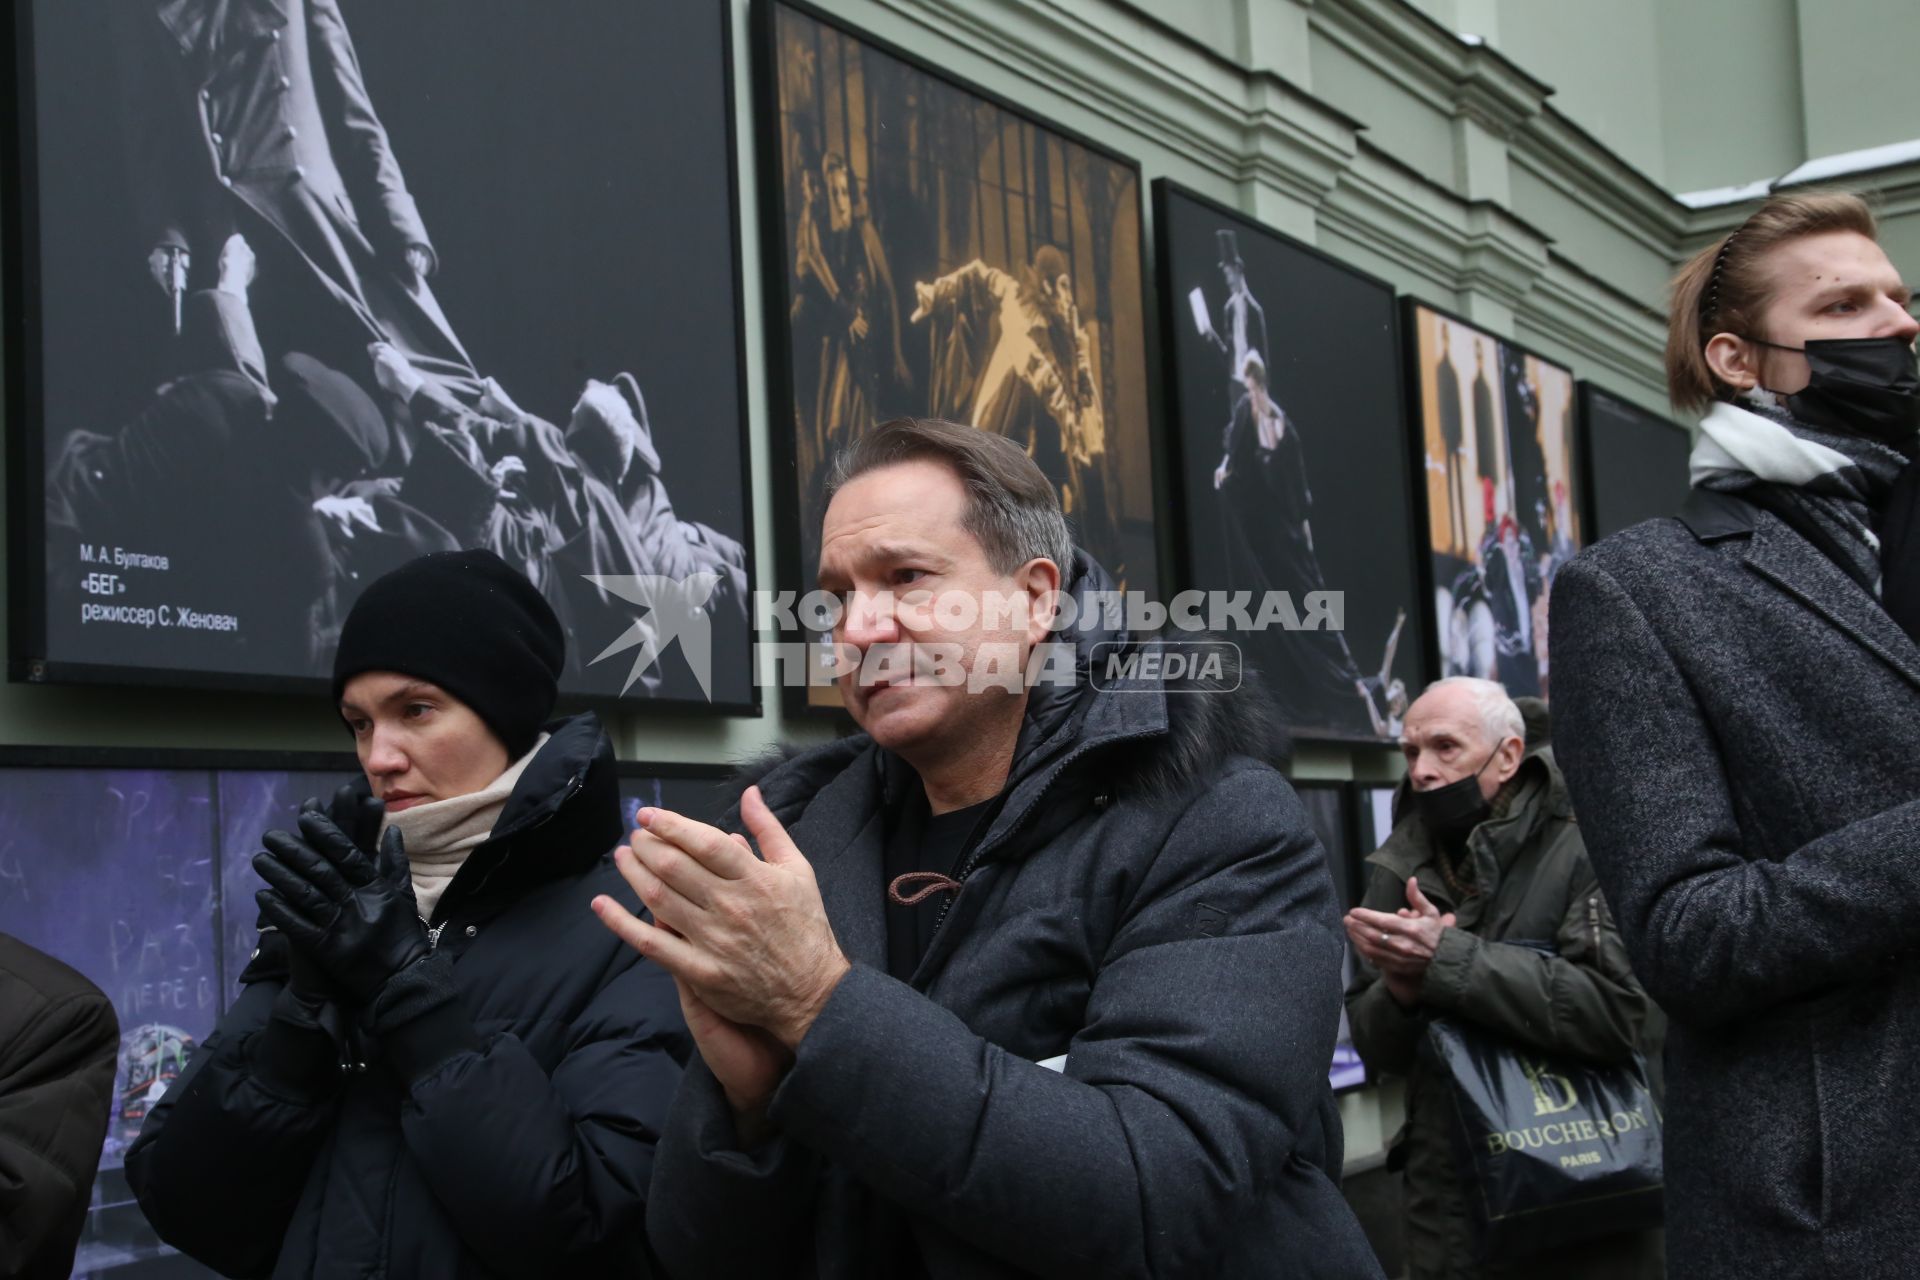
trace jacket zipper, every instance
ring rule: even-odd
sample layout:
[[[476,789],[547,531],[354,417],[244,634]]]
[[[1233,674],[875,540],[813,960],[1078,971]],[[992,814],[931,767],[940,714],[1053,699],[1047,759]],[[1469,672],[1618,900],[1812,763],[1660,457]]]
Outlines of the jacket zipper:
[[[1027,823],[1056,784],[1079,759],[1092,751],[1154,735],[1158,729],[1121,736],[1080,748],[1061,761],[1041,790],[996,844],[983,844],[969,854],[953,878],[963,886],[947,897],[937,917],[928,948],[930,952],[944,922],[964,888],[964,883],[986,852],[1012,840]]]
[[[573,773],[558,799],[548,803],[545,809],[505,831],[489,835],[486,844],[515,839],[544,825],[552,819],[558,812],[584,785],[587,769],[583,768]],[[482,892],[506,860],[503,855],[467,892],[469,897]],[[430,938],[437,939],[438,929],[429,927]],[[448,900],[443,896],[442,905]]]
[[[559,798],[550,802],[544,811],[531,816],[508,830],[489,837],[482,845],[517,838],[546,824],[584,785],[586,770],[582,768],[570,778]],[[436,949],[440,935],[450,920],[444,917],[437,926],[423,916],[420,921],[426,927],[430,952]],[[465,892],[470,897],[480,893],[506,860],[504,855],[495,865],[487,869],[480,880]],[[440,907],[447,905],[448,899],[444,893],[435,914],[440,914]]]
[[[1587,900],[1587,912],[1594,954],[1597,960],[1600,954],[1601,944],[1601,934],[1599,916],[1598,897],[1590,896]]]

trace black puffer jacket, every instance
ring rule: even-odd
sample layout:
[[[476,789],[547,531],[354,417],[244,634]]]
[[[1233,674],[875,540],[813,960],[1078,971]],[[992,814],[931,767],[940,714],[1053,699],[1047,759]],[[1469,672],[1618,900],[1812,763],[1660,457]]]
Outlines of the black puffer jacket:
[[[1357,1280],[1380,1272],[1337,1186],[1343,1138],[1326,1077],[1340,1012],[1341,941],[1331,880],[1307,814],[1271,759],[1269,705],[1247,688],[1237,693],[1036,689],[998,812],[959,873],[963,883],[910,984],[887,976],[881,817],[915,775],[861,733],[778,764],[759,781],[765,799],[814,867],[837,940],[853,964],[811,1028],[769,1110],[780,1136],[752,1152],[739,1151],[724,1096],[704,1064],[690,1066],[663,1140],[649,1214],[651,1242],[674,1277],[863,1277],[884,1273],[891,1259],[874,1253],[875,1228],[903,1214],[931,1277],[1322,1277]]]
[[[343,1074],[325,1034],[268,1021],[286,970],[285,945],[270,933],[244,977],[244,992],[150,1116],[127,1158],[128,1179],[161,1238],[228,1275],[290,1277],[644,1276],[645,1197],[665,1110],[690,1050],[671,980],[596,923],[588,903],[602,892],[638,908],[608,855],[622,828],[612,749],[595,716],[586,713],[551,727],[553,736],[524,772],[489,840],[472,853],[442,897],[433,917],[480,1047],[459,1052],[407,1089],[383,1063],[378,1045],[363,1046],[367,1067]]]
[[[0,1275],[13,1280],[56,1280],[70,1275],[106,1133],[120,1039],[116,1015],[110,1000],[84,976],[8,934],[0,934],[0,1189]]]

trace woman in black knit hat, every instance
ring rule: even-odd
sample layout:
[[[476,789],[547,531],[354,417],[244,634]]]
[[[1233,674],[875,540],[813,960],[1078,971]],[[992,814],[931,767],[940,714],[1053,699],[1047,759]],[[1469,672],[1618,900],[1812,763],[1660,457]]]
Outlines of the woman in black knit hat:
[[[597,894],[631,896],[608,857],[623,832],[612,749],[593,713],[549,723],[566,642],[550,607],[526,578],[488,551],[425,555],[369,585],[345,622],[334,671],[334,706],[353,736],[364,775],[323,809],[309,801],[294,832],[268,832],[259,856],[262,945],[242,977],[244,992],[147,1120],[126,1167],[141,1205],[162,1239],[225,1274],[446,1276],[643,1274],[645,1200],[655,1141],[689,1049],[671,979],[590,922],[589,904]]]

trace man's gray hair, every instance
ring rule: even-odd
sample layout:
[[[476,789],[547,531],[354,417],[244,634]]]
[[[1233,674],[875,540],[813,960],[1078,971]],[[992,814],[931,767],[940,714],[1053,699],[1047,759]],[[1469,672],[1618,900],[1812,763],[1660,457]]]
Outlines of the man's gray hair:
[[[1471,691],[1482,721],[1487,746],[1496,748],[1509,738],[1518,738],[1524,745],[1527,737],[1525,720],[1520,710],[1501,684],[1487,679],[1464,676],[1445,677],[1431,684],[1422,696],[1442,688],[1459,687]]]
[[[968,494],[963,526],[979,541],[993,570],[1004,575],[1035,558],[1050,559],[1060,571],[1063,587],[1072,570],[1073,542],[1054,485],[1025,451],[997,433],[937,419],[897,418],[875,427],[835,457],[823,492],[822,509],[846,483],[870,471],[910,461],[929,460],[944,463],[956,473]]]

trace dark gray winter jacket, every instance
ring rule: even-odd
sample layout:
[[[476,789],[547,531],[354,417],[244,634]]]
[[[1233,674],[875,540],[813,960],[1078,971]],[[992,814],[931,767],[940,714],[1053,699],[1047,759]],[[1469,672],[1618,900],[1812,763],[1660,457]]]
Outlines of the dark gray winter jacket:
[[[874,1274],[866,1248],[875,1216],[904,1212],[932,1277],[1372,1277],[1380,1271],[1337,1187],[1343,1138],[1326,1077],[1340,1011],[1341,939],[1331,881],[1306,812],[1266,757],[1267,729],[1254,693],[1072,692],[1033,699],[1000,810],[962,869],[963,885],[910,984],[886,976],[882,814],[911,771],[859,734],[777,765],[759,782],[764,796],[814,866],[839,943],[854,963],[809,1033],[770,1108],[778,1137],[742,1152],[715,1078],[697,1062],[689,1068],[660,1146],[649,1210],[649,1238],[674,1277],[856,1277]]]
[[[1555,742],[1598,875],[1643,985],[1672,1018],[1667,1049],[1666,1147],[1668,1251],[1672,1275],[1694,1277],[1913,1276],[1920,1262],[1920,970],[1920,650],[1870,594],[1775,515],[1748,508],[1699,517],[1700,537],[1672,518],[1648,522],[1599,542],[1558,575],[1552,601]]]

